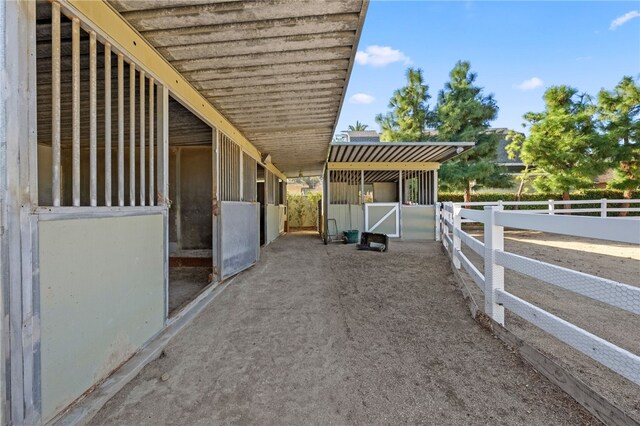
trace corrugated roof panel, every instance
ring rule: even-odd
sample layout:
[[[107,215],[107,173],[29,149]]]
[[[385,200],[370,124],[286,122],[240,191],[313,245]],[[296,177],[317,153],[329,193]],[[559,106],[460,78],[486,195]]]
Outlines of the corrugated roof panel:
[[[410,163],[415,162],[442,162],[453,157],[464,150],[472,148],[474,144],[469,142],[351,142],[331,144],[328,157],[330,162],[363,162],[367,163],[384,162]]]

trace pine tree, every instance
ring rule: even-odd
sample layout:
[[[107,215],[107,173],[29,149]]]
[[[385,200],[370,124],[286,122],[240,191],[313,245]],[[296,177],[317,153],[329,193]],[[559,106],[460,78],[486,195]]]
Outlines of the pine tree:
[[[428,91],[428,86],[424,82],[422,69],[408,68],[406,73],[407,79],[407,85],[395,91],[389,103],[389,107],[391,111],[385,114],[378,114],[375,119],[377,123],[381,126],[382,131],[381,140],[389,142],[396,141],[422,141],[426,140],[425,129],[430,116],[427,103],[430,98]]]
[[[624,198],[631,198],[631,191],[640,188],[640,87],[631,77],[625,76],[615,88],[610,92],[603,89],[598,93],[599,107],[599,117],[601,121],[601,126],[605,133],[611,154],[612,165],[615,169],[615,178],[608,184],[611,188],[623,190]]]
[[[450,73],[450,80],[439,94],[436,109],[436,127],[438,140],[460,142],[469,141],[477,143],[474,148],[443,164],[440,170],[440,177],[444,188],[456,190],[464,189],[464,200],[468,203],[471,199],[471,188],[484,186],[493,187],[509,187],[512,183],[504,168],[496,165],[499,135],[488,130],[491,122],[497,117],[498,107],[492,95],[483,95],[483,88],[474,85],[478,74],[470,72],[470,62],[459,61]]]
[[[562,192],[565,200],[569,199],[569,192],[575,189],[592,188],[596,177],[607,169],[610,153],[607,149],[606,138],[599,133],[595,115],[597,109],[587,94],[579,94],[575,88],[563,85],[549,88],[544,95],[545,111],[538,113],[529,112],[524,115],[530,129],[530,136],[516,142],[520,146],[509,146],[510,150],[519,152],[524,164],[533,166],[538,176],[534,179],[533,184],[537,189],[547,192]]]

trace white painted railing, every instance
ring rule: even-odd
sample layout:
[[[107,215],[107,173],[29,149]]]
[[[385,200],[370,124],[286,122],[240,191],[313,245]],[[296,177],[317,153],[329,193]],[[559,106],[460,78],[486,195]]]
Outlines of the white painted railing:
[[[640,288],[573,270],[504,251],[504,227],[546,232],[605,240],[622,243],[640,244],[640,217],[632,218],[543,215],[540,210],[503,211],[503,206],[508,203],[489,205],[482,203],[466,203],[475,206],[484,205],[484,210],[463,208],[460,203],[442,203],[440,213],[440,231],[443,244],[457,269],[464,268],[485,295],[484,312],[504,327],[504,308],[510,311],[640,386],[640,356],[626,350],[532,304],[506,291],[504,287],[504,267],[514,271],[635,314],[640,316]],[[462,220],[482,223],[484,227],[484,242],[480,241],[461,229]],[[462,243],[484,258],[484,274],[479,271],[461,250]],[[598,201],[581,201],[570,202],[592,204]],[[605,205],[604,215],[612,210]],[[522,203],[518,206],[530,205],[533,203]],[[554,203],[563,204],[568,202],[562,201]]]
[[[511,201],[481,202],[453,203],[453,205],[463,207],[507,206],[515,206],[518,210],[512,211],[523,211],[527,213],[548,214],[552,215],[557,214],[567,214],[578,215],[586,213],[600,213],[600,217],[608,217],[612,213],[616,214],[622,212],[640,212],[640,199],[608,199],[605,198],[597,200],[556,200],[515,202]],[[629,207],[619,207],[627,203]],[[538,207],[546,205],[546,209]],[[599,207],[592,207],[595,203]],[[590,206],[584,209],[584,205]]]

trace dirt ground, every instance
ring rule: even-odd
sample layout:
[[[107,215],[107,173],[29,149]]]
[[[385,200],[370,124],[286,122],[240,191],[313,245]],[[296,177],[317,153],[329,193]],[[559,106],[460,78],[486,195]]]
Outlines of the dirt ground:
[[[640,286],[640,247],[631,245],[539,232],[507,230],[505,234],[505,250],[550,263],[635,286]],[[511,271],[505,269],[505,289],[517,296],[583,328],[636,354],[640,354],[640,316],[610,306]],[[592,387],[631,416],[640,422],[640,387],[625,379],[513,314],[507,312],[505,322],[507,328],[567,368],[576,376]],[[468,278],[469,288],[478,304],[483,308],[483,293]],[[463,246],[463,251],[482,272],[482,259],[469,249]],[[470,230],[471,234],[482,240],[482,231]]]
[[[169,313],[171,315],[187,304],[197,296],[208,284],[208,278],[212,268],[206,267],[171,267],[169,270]]]
[[[536,372],[472,319],[454,280],[449,264],[438,243],[392,243],[389,253],[357,251],[353,245],[323,245],[315,232],[287,234],[264,249],[259,264],[238,276],[220,296],[171,341],[160,358],[146,366],[140,374],[107,403],[90,424],[97,425],[155,425],[266,424],[289,425],[308,424],[501,424],[505,425],[598,424],[585,410]]]

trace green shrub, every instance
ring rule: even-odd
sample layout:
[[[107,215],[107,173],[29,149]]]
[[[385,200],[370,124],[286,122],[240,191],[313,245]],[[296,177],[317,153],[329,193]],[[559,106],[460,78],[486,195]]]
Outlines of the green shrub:
[[[311,227],[317,225],[318,206],[318,202],[321,198],[321,193],[310,193],[305,196],[301,195],[287,194],[288,212],[289,227]]]

